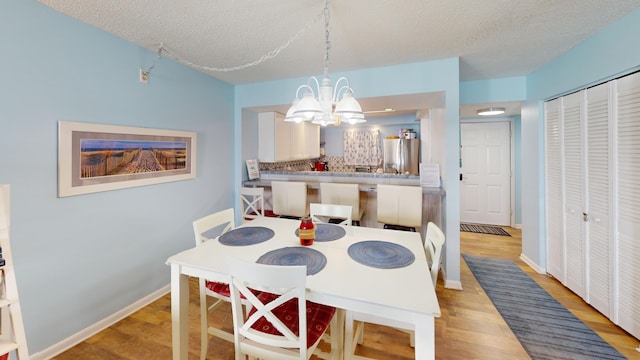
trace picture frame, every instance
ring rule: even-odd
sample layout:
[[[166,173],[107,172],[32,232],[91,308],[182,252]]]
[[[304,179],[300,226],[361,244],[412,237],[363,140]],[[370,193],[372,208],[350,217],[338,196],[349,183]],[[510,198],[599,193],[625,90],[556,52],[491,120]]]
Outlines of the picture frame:
[[[259,169],[257,160],[253,159],[249,159],[251,160],[246,160],[247,169],[248,177],[249,180],[254,180],[259,178]]]
[[[196,132],[171,130],[63,121],[58,121],[58,197],[63,197],[149,185],[196,178]]]

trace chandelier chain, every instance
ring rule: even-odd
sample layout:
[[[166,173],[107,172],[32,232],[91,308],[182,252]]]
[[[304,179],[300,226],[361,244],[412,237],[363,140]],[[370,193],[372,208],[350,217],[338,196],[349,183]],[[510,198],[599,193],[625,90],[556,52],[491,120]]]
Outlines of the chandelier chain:
[[[328,22],[328,8],[325,3],[325,9],[317,14],[306,26],[302,28],[284,43],[278,47],[268,52],[257,59],[248,63],[242,65],[231,67],[215,67],[205,66],[194,63],[189,60],[182,57],[162,43],[161,43],[157,54],[164,52],[171,58],[183,64],[199,70],[214,72],[228,72],[246,69],[260,64],[268,60],[275,58],[279,53],[301,37],[306,31],[319,21],[322,16],[325,15],[325,21]],[[328,40],[328,24],[325,24],[327,31],[327,42]],[[328,62],[328,43],[327,48],[326,62]]]
[[[324,14],[325,20],[325,44],[326,46],[324,68],[324,76],[328,78],[329,66],[329,53],[331,45],[329,36],[330,28],[329,30],[330,17],[328,4],[329,0],[325,0]]]

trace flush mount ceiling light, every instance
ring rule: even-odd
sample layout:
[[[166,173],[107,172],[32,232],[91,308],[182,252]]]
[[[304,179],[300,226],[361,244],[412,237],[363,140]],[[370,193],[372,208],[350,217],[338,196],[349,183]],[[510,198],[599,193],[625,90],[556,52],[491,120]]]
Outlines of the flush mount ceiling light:
[[[324,75],[321,84],[316,77],[311,77],[307,84],[299,86],[296,92],[296,98],[286,115],[285,120],[293,122],[310,121],[315,124],[323,126],[332,125],[339,125],[342,123],[354,124],[361,123],[366,121],[361,107],[357,100],[353,97],[353,91],[350,87],[349,80],[345,77],[339,78],[333,89],[328,74],[329,52],[330,45],[329,36],[329,13],[328,0],[325,0],[324,12],[325,24],[325,44]],[[342,82],[345,85],[339,86]],[[299,96],[302,91],[302,98]],[[315,84],[315,88],[311,86]]]
[[[505,108],[503,107],[488,107],[490,108],[479,109],[477,112],[478,115],[483,116],[497,115],[505,113]]]
[[[392,108],[386,108],[382,110],[376,110],[364,111],[365,114],[371,114],[384,113],[395,112],[396,110]]]

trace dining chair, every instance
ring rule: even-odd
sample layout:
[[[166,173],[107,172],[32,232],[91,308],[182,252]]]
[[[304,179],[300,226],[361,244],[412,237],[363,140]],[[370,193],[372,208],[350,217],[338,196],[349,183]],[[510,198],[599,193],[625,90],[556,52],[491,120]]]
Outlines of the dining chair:
[[[281,217],[297,218],[306,217],[309,213],[309,206],[307,202],[307,184],[304,182],[290,181],[271,181],[272,198],[273,212]]]
[[[208,325],[209,314],[225,302],[231,302],[230,295],[229,285],[224,283],[208,281],[203,278],[199,278],[201,339],[201,354],[200,359],[205,360],[207,355],[209,334],[233,343],[233,333]],[[234,218],[234,208],[230,208],[206,216],[194,221],[193,226],[195,236],[196,246],[200,245],[207,241],[232,229],[235,227]],[[209,307],[208,303],[208,298],[212,298],[215,301]]]
[[[310,203],[310,212],[311,220],[315,223],[336,223],[339,225],[352,226],[352,206],[345,205]],[[339,222],[332,222],[335,218]]]
[[[240,187],[239,194],[240,194],[242,211],[242,222],[244,223],[259,217],[265,216],[264,207],[264,188],[260,187]]]
[[[384,224],[384,229],[389,229],[409,231],[419,231],[422,225],[422,219],[423,195],[421,186],[409,186],[399,185],[377,184],[377,222]]]
[[[306,300],[306,266],[280,266],[246,262],[230,257],[227,261],[227,268],[230,278],[230,285],[234,331],[234,341],[236,360],[244,360],[246,356],[269,360],[307,360],[314,354],[323,358],[338,358],[340,351],[337,337],[331,337],[331,353],[322,352],[317,347],[323,335],[329,327],[332,334],[339,333],[335,307],[318,304]],[[243,295],[251,306],[246,316],[243,312],[241,299]],[[255,294],[256,289],[260,294]]]
[[[366,197],[360,196],[359,184],[333,183],[320,183],[320,203],[332,204],[347,205],[352,206],[352,220],[354,224],[360,225],[366,206]]]
[[[385,318],[374,315],[361,313],[356,311],[346,311],[345,320],[345,360],[358,359],[367,359],[364,357],[354,355],[357,345],[363,343],[364,323],[366,322],[395,328],[410,334],[410,346],[415,347],[415,334],[413,325],[393,319]],[[429,267],[434,290],[436,286],[441,262],[442,250],[445,240],[445,236],[441,229],[431,221],[427,226],[426,238],[424,246],[425,254]]]

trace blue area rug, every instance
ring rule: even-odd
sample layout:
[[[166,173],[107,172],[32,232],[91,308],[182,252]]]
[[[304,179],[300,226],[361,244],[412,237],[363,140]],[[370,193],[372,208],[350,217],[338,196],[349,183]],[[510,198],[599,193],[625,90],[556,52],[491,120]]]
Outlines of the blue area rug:
[[[479,257],[462,254],[463,258],[482,287],[529,355],[533,360],[590,359],[627,359],[618,352],[550,295],[512,261]]]

